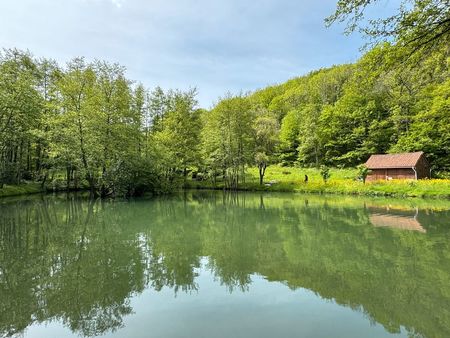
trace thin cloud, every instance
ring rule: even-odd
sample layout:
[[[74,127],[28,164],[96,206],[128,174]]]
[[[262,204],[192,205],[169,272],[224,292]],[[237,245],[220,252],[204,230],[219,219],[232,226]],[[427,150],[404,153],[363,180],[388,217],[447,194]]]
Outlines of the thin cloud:
[[[82,2],[88,2],[86,3],[93,2],[91,3],[98,2],[96,3],[101,2],[109,3],[111,4],[118,8],[122,8],[123,4],[124,4],[125,0],[82,0]]]
[[[121,8],[123,4],[124,0],[111,0],[111,1],[117,8]]]

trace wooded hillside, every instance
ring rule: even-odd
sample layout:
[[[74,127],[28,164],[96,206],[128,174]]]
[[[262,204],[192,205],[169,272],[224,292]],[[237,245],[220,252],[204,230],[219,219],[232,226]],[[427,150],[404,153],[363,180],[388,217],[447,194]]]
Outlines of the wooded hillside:
[[[406,62],[399,64],[395,56],[403,50],[387,43],[371,49],[355,64],[333,66],[245,95],[226,95],[210,111],[198,108],[195,89],[186,92],[157,88],[151,91],[127,79],[124,67],[101,61],[89,63],[82,58],[73,59],[64,68],[51,60],[34,58],[30,53],[16,50],[5,50],[0,56],[0,184],[18,184],[25,180],[39,181],[44,185],[54,181],[67,188],[78,188],[84,184],[95,194],[134,194],[145,190],[162,191],[169,190],[190,172],[199,173],[205,178],[223,177],[230,188],[236,187],[243,178],[247,166],[258,166],[262,177],[269,163],[279,163],[283,165],[352,167],[364,162],[371,153],[425,151],[436,172],[450,171],[450,47],[444,46],[427,55],[415,54]]]

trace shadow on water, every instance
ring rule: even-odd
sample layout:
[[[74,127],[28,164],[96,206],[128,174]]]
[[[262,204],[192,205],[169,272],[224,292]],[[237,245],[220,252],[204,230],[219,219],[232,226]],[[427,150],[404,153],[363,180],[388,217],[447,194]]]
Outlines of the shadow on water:
[[[149,288],[158,291],[168,287],[176,292],[194,293],[200,288],[197,278],[201,269],[208,269],[229,292],[251,290],[252,275],[262,275],[269,281],[280,281],[291,289],[304,288],[311,290],[321,297],[363,313],[391,333],[399,332],[402,326],[412,335],[423,337],[450,337],[450,206],[445,204],[433,209],[416,206],[397,200],[364,199],[308,195],[199,192],[189,192],[180,195],[148,200],[116,201],[96,201],[73,195],[21,199],[0,203],[0,336],[13,336],[22,332],[32,324],[58,320],[81,336],[94,336],[119,329],[124,325],[124,317],[133,313],[129,300]]]

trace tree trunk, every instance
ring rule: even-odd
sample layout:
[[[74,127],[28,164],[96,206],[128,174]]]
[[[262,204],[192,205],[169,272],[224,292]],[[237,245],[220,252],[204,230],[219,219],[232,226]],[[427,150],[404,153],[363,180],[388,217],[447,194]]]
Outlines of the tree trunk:
[[[263,185],[263,180],[265,173],[265,172],[267,165],[265,164],[260,164],[258,165],[259,171],[259,184],[262,185]]]
[[[75,190],[79,190],[78,179],[78,172],[75,168],[74,173],[74,184]]]
[[[316,168],[319,168],[319,158],[317,146],[314,147],[315,151],[314,149],[315,156],[315,160]]]
[[[89,173],[87,174],[87,178],[89,185],[90,191],[90,195],[91,197],[95,197],[96,195],[95,183],[93,178],[91,174]]]
[[[36,151],[36,160],[35,165],[36,175],[39,177],[41,174],[41,152],[42,154],[41,146],[41,142],[39,141],[37,142]]]
[[[70,189],[70,180],[71,174],[70,169],[70,165],[67,165],[66,168],[66,190],[69,191]]]
[[[44,175],[43,179],[41,183],[41,188],[42,190],[45,186],[45,185],[47,178],[48,174],[47,171]]]

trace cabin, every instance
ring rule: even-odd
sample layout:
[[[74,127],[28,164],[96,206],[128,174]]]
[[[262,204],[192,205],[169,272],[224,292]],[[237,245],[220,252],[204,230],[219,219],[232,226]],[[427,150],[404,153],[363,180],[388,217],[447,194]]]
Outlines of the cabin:
[[[372,155],[365,164],[370,171],[367,177],[367,181],[402,179],[421,179],[430,177],[430,166],[423,152],[412,152],[414,153],[382,154]]]

